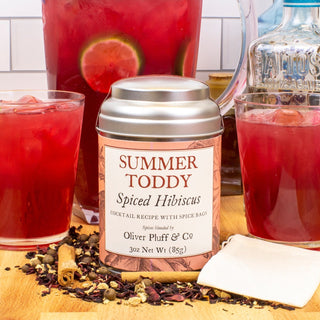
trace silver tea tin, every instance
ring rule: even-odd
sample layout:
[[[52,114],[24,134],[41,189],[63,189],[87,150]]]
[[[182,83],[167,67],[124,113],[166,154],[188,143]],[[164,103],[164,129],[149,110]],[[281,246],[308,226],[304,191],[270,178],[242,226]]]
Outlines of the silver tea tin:
[[[142,76],[118,81],[112,85],[110,97],[103,102],[97,121],[97,130],[99,137],[99,190],[100,212],[100,260],[106,265],[116,269],[134,271],[198,270],[218,251],[219,245],[220,175],[222,120],[218,105],[209,98],[209,86],[193,79],[175,76]]]

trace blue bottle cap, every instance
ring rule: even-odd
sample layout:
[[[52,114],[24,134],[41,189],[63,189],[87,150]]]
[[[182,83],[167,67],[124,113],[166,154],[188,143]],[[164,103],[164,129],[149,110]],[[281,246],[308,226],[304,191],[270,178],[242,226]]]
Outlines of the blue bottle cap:
[[[287,7],[320,7],[320,1],[318,0],[284,0],[284,6]]]

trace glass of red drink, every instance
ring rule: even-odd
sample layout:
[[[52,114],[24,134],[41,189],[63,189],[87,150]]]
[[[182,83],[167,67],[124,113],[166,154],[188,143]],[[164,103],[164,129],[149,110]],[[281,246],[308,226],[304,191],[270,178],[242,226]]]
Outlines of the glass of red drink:
[[[320,100],[320,94],[296,92],[285,92],[281,93],[266,93],[244,94],[235,99],[237,129],[242,176],[243,182],[246,217],[249,233],[253,236],[274,241],[284,242],[309,248],[315,248],[320,247]]]
[[[77,165],[84,105],[84,95],[70,92],[50,91],[16,91],[0,92],[0,163],[0,249],[20,250],[32,248],[61,240],[68,232],[70,225]]]
[[[43,16],[45,49],[49,88],[54,89],[75,91],[85,94],[86,100],[79,157],[79,161],[75,193],[77,199],[83,208],[98,211],[98,140],[95,128],[97,116],[100,106],[108,93],[110,86],[114,81],[131,76],[151,74],[175,74],[191,77],[195,76],[200,28],[202,0],[48,0],[43,0]]]

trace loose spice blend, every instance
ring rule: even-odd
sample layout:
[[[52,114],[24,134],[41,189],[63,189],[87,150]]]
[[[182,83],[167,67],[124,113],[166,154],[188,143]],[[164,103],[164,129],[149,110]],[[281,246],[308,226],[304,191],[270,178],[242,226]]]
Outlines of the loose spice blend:
[[[60,243],[51,245],[45,249],[38,249],[37,252],[28,252],[26,257],[30,261],[20,268],[27,275],[36,275],[36,280],[39,285],[43,285],[46,289],[42,291],[42,297],[50,294],[53,288],[59,290],[64,294],[90,302],[103,303],[107,303],[113,301],[118,304],[122,303],[135,306],[145,303],[153,305],[171,305],[175,302],[183,302],[188,306],[193,306],[190,304],[196,300],[203,301],[207,301],[211,304],[221,302],[232,304],[246,305],[250,307],[261,308],[264,306],[270,306],[275,309],[282,308],[289,310],[294,310],[294,308],[265,301],[254,300],[241,296],[228,293],[212,288],[201,286],[194,281],[190,282],[181,282],[179,281],[167,283],[155,282],[150,278],[142,277],[136,282],[131,282],[123,281],[120,274],[111,273],[108,268],[100,265],[99,260],[99,233],[95,232],[89,235],[81,233],[82,225],[77,228],[71,227],[69,231],[69,235],[63,239]],[[75,262],[77,266],[77,270],[73,273],[74,279],[73,285],[65,286],[61,285],[58,280],[58,273],[59,257],[58,252],[59,248],[66,244],[73,247],[75,254]]]

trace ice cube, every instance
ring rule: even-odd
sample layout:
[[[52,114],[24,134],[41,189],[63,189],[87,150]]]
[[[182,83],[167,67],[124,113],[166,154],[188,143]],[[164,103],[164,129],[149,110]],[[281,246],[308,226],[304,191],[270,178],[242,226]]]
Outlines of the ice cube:
[[[42,102],[42,101],[33,96],[30,95],[26,95],[17,100],[17,103],[22,104],[22,103],[29,104],[34,104]]]
[[[70,102],[61,102],[57,104],[56,109],[59,111],[70,111],[77,108],[78,106],[77,104]]]
[[[43,103],[43,101],[33,96],[29,95],[25,95],[18,99],[17,102],[20,106],[20,107],[15,109],[15,113],[20,114],[38,114],[50,112],[55,111],[57,107],[53,104]]]
[[[304,122],[304,117],[299,111],[291,109],[279,109],[275,111],[273,121],[274,123],[287,126],[292,126],[302,124],[300,123]]]
[[[13,111],[17,114],[22,114],[26,115],[27,114],[42,114],[52,112],[57,110],[56,106],[54,105],[39,104],[35,106],[25,106],[18,108],[17,108]]]
[[[242,115],[242,118],[247,121],[253,122],[257,122],[266,123],[273,122],[274,110],[272,109],[253,109],[246,112]]]
[[[314,110],[312,110],[307,114],[309,114],[309,118],[311,118],[311,120],[309,122],[313,125],[320,125],[320,110],[312,109]]]

